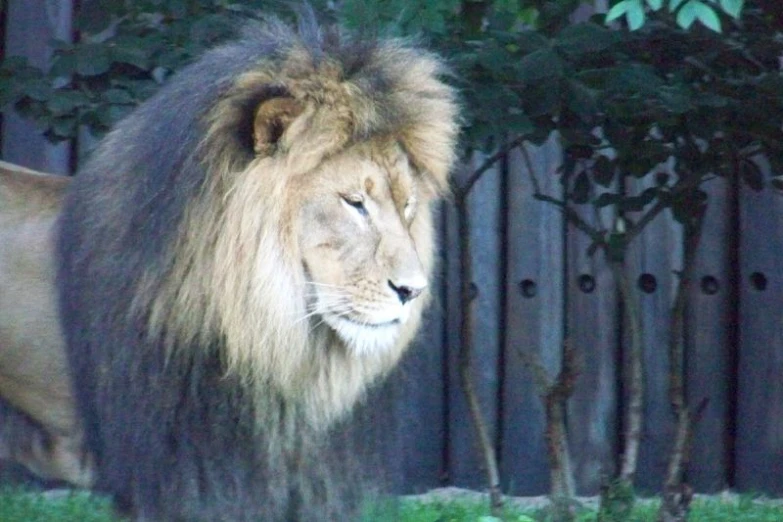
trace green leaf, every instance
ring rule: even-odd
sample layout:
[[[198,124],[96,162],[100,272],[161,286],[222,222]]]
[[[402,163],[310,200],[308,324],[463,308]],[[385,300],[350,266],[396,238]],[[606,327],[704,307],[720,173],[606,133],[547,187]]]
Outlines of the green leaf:
[[[107,113],[109,118],[114,124],[132,112],[134,106],[124,105],[111,105],[108,109]]]
[[[613,162],[607,157],[600,154],[595,160],[592,171],[594,180],[597,184],[603,187],[609,187],[613,182],[615,175],[615,170]]]
[[[22,83],[20,86],[20,90],[22,94],[37,101],[47,101],[52,96],[53,90],[50,84],[44,80],[34,79],[34,80]]]
[[[134,45],[130,45],[122,43],[115,43],[110,49],[110,57],[112,61],[132,65],[143,70],[148,70],[150,64],[148,54],[142,46]]]
[[[68,138],[76,136],[77,126],[77,119],[74,117],[63,117],[61,118],[56,118],[52,121],[50,129],[55,138]]]
[[[550,79],[537,82],[525,90],[524,103],[524,108],[525,112],[530,118],[534,118],[542,116],[550,117],[559,110],[561,101],[561,82],[557,79]]]
[[[595,92],[583,83],[576,80],[569,80],[567,83],[567,89],[566,101],[569,109],[579,116],[584,121],[590,121],[598,111],[596,100],[597,96]]]
[[[705,26],[715,32],[721,33],[722,29],[720,20],[715,10],[711,7],[702,3],[697,3],[694,8],[696,11],[696,18]]]
[[[628,10],[626,16],[628,22],[629,28],[632,31],[637,30],[644,25],[645,17],[644,9],[640,2],[635,2]]]
[[[3,68],[11,69],[15,69],[24,68],[29,66],[29,61],[27,57],[23,56],[9,56],[3,60]]]
[[[622,0],[613,6],[608,12],[605,19],[605,23],[609,23],[617,19],[626,14],[630,7],[632,0]]]
[[[676,114],[684,114],[693,108],[690,93],[682,86],[675,86],[671,87],[667,85],[659,88],[659,99],[663,104],[666,109]]]
[[[703,25],[716,32],[721,32],[721,24],[719,18],[713,8],[710,7],[698,0],[690,0],[678,11],[676,21],[679,26],[684,29],[690,28],[694,21],[698,19]]]
[[[663,0],[646,0],[647,5],[654,11],[657,11],[661,9],[663,5]]]
[[[622,212],[640,212],[649,204],[654,201],[658,192],[658,188],[647,188],[640,194],[636,196],[629,196],[622,198],[618,206],[618,210]]]
[[[3,107],[8,104],[16,101],[18,94],[12,85],[13,83],[10,78],[4,77],[0,74],[0,107]]]
[[[503,119],[503,123],[507,127],[506,131],[516,134],[527,134],[531,132],[535,129],[535,126],[529,117],[523,111],[516,107],[512,107],[509,111],[508,115]]]
[[[50,74],[55,77],[68,77],[73,74],[77,67],[77,60],[75,54],[72,52],[67,52],[63,51],[61,52],[57,52],[54,56],[50,70]]]
[[[110,111],[109,111],[107,106],[102,106],[85,112],[82,116],[82,122],[99,133],[111,126],[113,122]]]
[[[532,7],[527,7],[520,10],[517,16],[518,21],[522,23],[531,27],[535,27],[537,26],[540,13],[539,9]]]
[[[530,30],[521,31],[518,36],[514,39],[514,43],[521,54],[528,54],[532,52],[548,46],[549,40],[538,32]]]
[[[586,171],[581,171],[575,179],[573,189],[570,195],[573,202],[577,204],[583,204],[589,202],[590,186],[590,181]]]
[[[112,104],[130,104],[134,103],[134,99],[126,90],[118,89],[109,89],[103,93],[103,98],[107,101]]]
[[[89,97],[82,92],[69,90],[56,90],[53,94],[48,104],[50,110],[57,116],[63,116],[73,112],[77,109],[90,103]]]
[[[720,5],[724,12],[729,15],[736,19],[739,17],[744,5],[744,0],[720,0]]]
[[[669,7],[669,11],[671,12],[675,12],[683,2],[687,1],[685,0],[670,0]]]
[[[547,78],[560,77],[563,72],[563,64],[561,59],[553,49],[545,48],[533,52],[523,57],[518,64],[516,69],[520,76],[522,81],[528,84]]]
[[[569,26],[562,31],[554,44],[559,49],[571,55],[578,56],[586,54],[599,53],[607,49],[618,41],[619,37],[617,32],[593,23],[588,22]]]
[[[696,18],[696,13],[694,7],[693,9],[694,1],[690,0],[678,11],[676,21],[679,26],[684,29],[688,29],[692,25]]]
[[[107,47],[105,45],[88,43],[81,46],[77,51],[76,57],[77,63],[76,70],[78,74],[85,76],[96,76],[106,73],[109,69],[111,64]]]

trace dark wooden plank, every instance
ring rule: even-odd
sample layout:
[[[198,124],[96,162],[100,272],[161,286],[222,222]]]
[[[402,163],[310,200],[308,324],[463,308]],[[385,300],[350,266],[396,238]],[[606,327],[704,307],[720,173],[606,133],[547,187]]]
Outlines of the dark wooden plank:
[[[372,390],[367,399],[358,409],[352,421],[356,424],[350,428],[358,449],[365,462],[364,469],[371,472],[372,479],[382,486],[385,492],[400,494],[422,493],[440,485],[442,477],[444,444],[443,375],[442,354],[439,336],[442,330],[440,313],[432,313],[427,320],[421,336],[415,343],[400,365],[378,389]]]
[[[501,165],[497,164],[494,168],[487,171],[475,185],[468,198],[471,226],[470,234],[473,269],[473,280],[476,290],[476,298],[472,301],[473,313],[473,341],[472,374],[477,393],[491,437],[496,438],[498,403],[498,379],[500,288],[501,245],[500,210]],[[481,489],[487,486],[478,438],[470,417],[464,393],[460,384],[458,366],[459,340],[449,346],[450,355],[449,416],[449,477],[452,484],[460,486]],[[449,330],[459,333],[459,305],[458,298],[460,278],[452,270],[449,274]],[[459,242],[455,229],[451,227],[452,233],[447,238],[450,247]],[[467,168],[472,169],[481,164],[483,157],[478,154]],[[448,263],[452,268],[460,263],[449,248],[450,257]],[[455,217],[451,208],[452,227]]]
[[[529,370],[524,364],[519,351],[537,353],[552,376],[559,370],[563,338],[564,318],[563,290],[564,276],[564,227],[562,214],[552,206],[535,200],[527,167],[521,153],[515,152],[510,156],[508,172],[506,318],[503,374],[501,465],[504,488],[509,494],[522,495],[543,494],[548,492],[549,470],[544,439],[545,428],[543,407]],[[556,173],[561,161],[561,151],[553,138],[541,148],[528,148],[534,171],[545,193],[557,196],[561,188]]]
[[[780,257],[783,252],[783,199],[771,190],[756,193],[744,187],[740,193],[740,286],[738,380],[738,395],[736,425],[736,488],[741,491],[762,492],[779,495],[783,493],[783,315],[783,264]]]
[[[443,342],[445,318],[443,263],[441,258],[432,283],[433,302],[425,316],[423,328],[408,357],[403,361],[399,379],[390,384],[398,391],[396,410],[400,422],[396,436],[400,443],[401,452],[396,458],[402,462],[401,485],[394,490],[403,493],[420,493],[440,485],[444,470],[444,426],[446,422],[444,404],[444,366],[445,348]],[[440,216],[435,230],[442,231]]]
[[[630,277],[632,289],[640,299],[645,391],[643,428],[636,479],[637,486],[642,492],[655,493],[661,491],[674,432],[674,420],[669,399],[669,366],[668,347],[670,332],[671,309],[678,280],[673,271],[682,268],[682,228],[675,223],[669,212],[664,212],[656,217],[630,246],[626,266],[626,274]],[[635,189],[635,193],[645,189],[646,185],[640,183]]]
[[[618,389],[617,385],[618,307],[616,287],[611,270],[602,251],[591,256],[587,253],[592,241],[584,233],[569,225],[568,229],[567,338],[572,348],[578,352],[581,369],[568,410],[568,429],[574,476],[579,494],[597,495],[604,476],[611,476],[616,466]],[[598,218],[590,205],[579,209],[580,216],[589,224],[596,226]],[[599,218],[608,226],[612,221],[613,215],[606,213]]]
[[[55,2],[44,0],[9,0],[6,5],[7,15],[5,37],[5,56],[26,56],[32,65],[43,68],[47,67],[51,52],[48,43],[53,37],[69,41],[71,33],[72,3],[66,0]],[[2,158],[6,161],[49,173],[69,174],[70,148],[69,142],[56,145],[50,144],[31,121],[22,118],[12,111],[4,113],[2,129]]]
[[[731,356],[730,335],[733,292],[730,268],[733,244],[732,211],[728,183],[723,179],[716,179],[705,185],[709,200],[700,244],[695,257],[686,318],[686,366],[688,398],[690,406],[694,409],[704,398],[709,401],[695,430],[691,453],[691,461],[687,471],[687,480],[698,492],[716,492],[728,487],[728,440],[730,409]]]

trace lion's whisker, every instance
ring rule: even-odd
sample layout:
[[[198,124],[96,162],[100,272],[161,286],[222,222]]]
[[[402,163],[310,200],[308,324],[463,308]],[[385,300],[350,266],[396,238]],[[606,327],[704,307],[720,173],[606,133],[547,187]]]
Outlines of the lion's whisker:
[[[305,281],[304,285],[319,286],[323,287],[340,288],[345,288],[345,285],[337,285],[324,283],[309,281]]]
[[[341,312],[332,313],[337,317],[342,317],[347,315],[355,311],[352,307]],[[310,332],[311,332],[320,325],[325,323],[326,319],[325,314],[322,314],[321,320],[316,323],[311,327]]]

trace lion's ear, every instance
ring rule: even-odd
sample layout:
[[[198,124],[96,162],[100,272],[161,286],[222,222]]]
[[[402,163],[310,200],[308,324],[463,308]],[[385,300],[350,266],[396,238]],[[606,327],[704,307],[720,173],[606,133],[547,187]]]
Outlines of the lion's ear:
[[[253,128],[254,150],[257,155],[268,155],[273,153],[279,141],[292,121],[303,111],[305,105],[291,97],[276,97],[264,101],[256,109]]]

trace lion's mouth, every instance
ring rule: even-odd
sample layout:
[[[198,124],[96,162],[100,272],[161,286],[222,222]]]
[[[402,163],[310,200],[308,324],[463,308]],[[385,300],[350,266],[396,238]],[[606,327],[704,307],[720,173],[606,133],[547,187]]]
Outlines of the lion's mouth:
[[[401,323],[400,319],[396,319],[388,321],[380,322],[370,322],[364,321],[348,316],[337,316],[338,320],[346,321],[353,324],[358,326],[363,327],[374,329],[378,329],[395,326],[399,325]]]
[[[353,316],[332,314],[323,315],[324,320],[351,349],[355,354],[367,354],[386,350],[392,347],[397,339],[402,321],[400,317],[387,321],[369,322]]]

